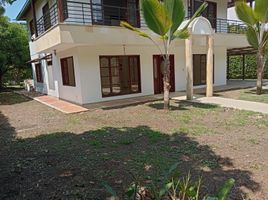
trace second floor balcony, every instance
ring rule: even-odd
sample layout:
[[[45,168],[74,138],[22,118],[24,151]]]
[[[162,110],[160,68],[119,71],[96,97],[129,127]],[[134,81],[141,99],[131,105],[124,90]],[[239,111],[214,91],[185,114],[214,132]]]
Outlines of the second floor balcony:
[[[126,21],[137,28],[141,28],[145,29],[147,28],[141,15],[139,4],[138,0],[133,0],[123,1],[110,0],[105,3],[101,3],[97,0],[92,0],[92,3],[79,2],[67,0],[61,0],[56,3],[44,12],[42,17],[36,20],[36,35],[39,36],[43,34],[52,27],[60,23],[68,24],[89,25],[117,26],[119,26],[121,21]],[[245,33],[246,27],[242,22],[238,21],[219,18],[215,18],[214,16],[209,15],[205,16],[210,22],[216,33],[230,33],[241,34]]]

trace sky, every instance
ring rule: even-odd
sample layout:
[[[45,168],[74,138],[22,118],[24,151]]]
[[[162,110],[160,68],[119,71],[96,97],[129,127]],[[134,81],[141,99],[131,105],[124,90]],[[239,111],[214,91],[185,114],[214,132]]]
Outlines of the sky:
[[[7,16],[12,20],[15,20],[18,14],[26,1],[27,0],[19,0],[15,1],[12,5],[9,5],[5,6],[6,11],[5,14]]]
[[[11,20],[15,20],[16,17],[20,11],[24,4],[26,0],[17,0],[16,2],[11,5],[6,6],[6,11],[5,15],[9,17]],[[236,15],[234,9],[234,8],[232,8],[228,10],[228,19],[238,20],[237,19]]]

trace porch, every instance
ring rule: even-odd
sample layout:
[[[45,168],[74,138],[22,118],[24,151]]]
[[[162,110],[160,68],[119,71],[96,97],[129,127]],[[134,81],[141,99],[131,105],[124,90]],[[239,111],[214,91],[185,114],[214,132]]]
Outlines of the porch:
[[[86,104],[82,106],[90,110],[91,109],[113,109],[125,107],[130,106],[137,105],[149,102],[158,101],[163,99],[163,94],[159,94],[155,95],[151,95],[140,97],[129,98],[125,99],[108,101],[96,103]],[[239,89],[243,89],[248,88],[255,87],[256,81],[254,80],[228,80],[226,85],[218,86],[214,86],[214,91],[217,92],[232,90]],[[170,93],[170,97],[171,99],[180,100],[186,100],[186,91],[176,91],[178,92],[174,92]],[[194,97],[202,97],[204,96],[206,92],[206,88],[204,87],[202,88],[195,88],[194,91]],[[268,80],[264,80],[264,85],[268,85]]]

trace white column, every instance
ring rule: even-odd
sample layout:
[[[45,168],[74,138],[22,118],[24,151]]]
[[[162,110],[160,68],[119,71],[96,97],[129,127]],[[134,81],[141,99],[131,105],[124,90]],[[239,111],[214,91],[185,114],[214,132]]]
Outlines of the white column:
[[[185,40],[185,44],[186,58],[186,82],[187,80],[186,92],[187,100],[192,100],[193,98],[193,61],[192,44],[192,36],[189,37],[189,38]]]
[[[208,97],[212,97],[213,95],[213,67],[214,61],[213,63],[214,57],[214,50],[213,48],[214,44],[214,40],[213,35],[210,35],[208,36],[207,37],[208,50],[207,55],[207,65],[206,69],[207,73],[206,82],[206,96]]]

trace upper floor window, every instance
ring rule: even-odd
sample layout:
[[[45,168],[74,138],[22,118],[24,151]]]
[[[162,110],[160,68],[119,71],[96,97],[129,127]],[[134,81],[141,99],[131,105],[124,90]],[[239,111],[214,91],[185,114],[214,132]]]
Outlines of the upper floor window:
[[[62,58],[61,61],[61,67],[62,77],[63,85],[67,86],[71,86],[75,87],[76,85],[75,81],[75,77],[74,66],[73,57],[69,57],[65,58]]]

